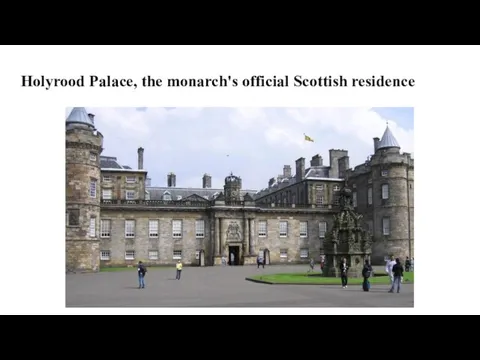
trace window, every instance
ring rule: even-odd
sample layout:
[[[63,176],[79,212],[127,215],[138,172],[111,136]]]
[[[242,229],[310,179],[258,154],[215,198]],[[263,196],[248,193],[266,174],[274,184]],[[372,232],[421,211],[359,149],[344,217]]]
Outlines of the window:
[[[152,238],[157,238],[159,234],[159,221],[157,220],[149,220],[149,237]]]
[[[90,219],[89,230],[89,236],[91,237],[95,237],[96,235],[96,219],[95,217],[91,217]]]
[[[288,229],[288,222],[286,221],[280,221],[279,224],[279,236],[282,237],[287,237]]]
[[[333,188],[333,192],[334,190],[335,192],[340,190],[340,186],[339,185],[335,185]]]
[[[158,250],[150,250],[148,254],[149,260],[157,260],[159,259],[159,255]]]
[[[333,205],[337,206],[340,205],[340,196],[334,196],[333,201]]]
[[[100,237],[103,238],[109,238],[111,235],[111,220],[107,219],[102,219],[100,222]]]
[[[316,200],[316,204],[319,205],[323,205],[323,192],[324,186],[322,185],[317,185],[316,188],[316,194],[315,192]]]
[[[171,194],[167,191],[165,192],[164,193],[162,199],[165,201],[171,201],[172,199]]]
[[[356,184],[352,184],[352,188],[355,189],[357,188],[357,185]]]
[[[389,170],[382,170],[381,173],[382,178],[383,177],[387,177],[389,172],[387,171]]]
[[[174,250],[173,253],[173,259],[176,260],[181,260],[182,258],[182,251],[180,250]]]
[[[357,192],[353,192],[352,195],[352,203],[353,207],[357,207]]]
[[[178,202],[180,200],[182,200],[182,196],[180,195],[178,195],[177,198]]]
[[[258,236],[261,237],[266,237],[267,235],[267,221],[259,221],[258,224]]]
[[[97,159],[97,155],[95,153],[91,152],[90,153],[90,161],[96,161]]]
[[[111,200],[112,198],[112,190],[110,189],[103,189],[102,192],[102,199],[105,200]]]
[[[109,175],[104,175],[103,178],[103,182],[111,182],[112,180],[111,176]]]
[[[382,187],[382,199],[385,200],[389,198],[389,185],[387,184],[383,184]]]
[[[125,220],[125,238],[134,238],[135,236],[135,220]]]
[[[204,220],[196,220],[195,227],[196,238],[204,238],[205,234],[205,224]]]
[[[108,250],[102,250],[100,253],[100,260],[103,261],[109,261],[110,259],[110,251]]]
[[[135,251],[133,250],[127,250],[125,253],[125,260],[134,260],[135,258]]]
[[[319,237],[324,239],[327,231],[327,223],[325,222],[320,222],[319,225]]]
[[[308,222],[300,222],[300,237],[302,238],[306,238],[308,234]]]
[[[96,198],[97,184],[96,180],[91,180],[90,183],[89,194],[91,198]]]
[[[135,191],[129,190],[127,190],[126,193],[126,200],[134,200],[135,198]]]
[[[283,259],[287,258],[288,256],[288,250],[286,249],[281,249],[280,252],[280,258]]]
[[[373,201],[373,191],[371,187],[369,187],[367,193],[367,197],[368,205],[372,205]]]
[[[71,209],[67,211],[67,224],[70,226],[79,226],[79,217],[80,213],[79,209]]]
[[[382,229],[383,235],[390,235],[390,218],[386,217],[385,216],[382,220]]]
[[[175,238],[181,238],[182,236],[182,220],[173,220],[172,223],[172,237]]]
[[[126,176],[126,183],[136,183],[136,177],[134,176]]]
[[[309,257],[309,250],[307,249],[301,249],[300,252],[300,258],[304,259]]]
[[[372,184],[372,179],[370,178],[367,180],[368,184]]]

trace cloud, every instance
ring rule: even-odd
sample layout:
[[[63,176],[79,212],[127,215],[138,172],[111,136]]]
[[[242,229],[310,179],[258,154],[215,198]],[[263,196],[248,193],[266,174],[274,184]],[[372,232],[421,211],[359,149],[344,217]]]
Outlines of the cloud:
[[[165,186],[167,172],[177,173],[177,187],[201,187],[203,173],[212,174],[213,187],[222,189],[225,176],[232,172],[242,177],[245,188],[258,190],[267,186],[268,179],[281,173],[284,165],[291,165],[293,170],[296,158],[305,157],[308,162],[313,155],[320,154],[328,166],[329,149],[345,149],[349,151],[351,167],[363,163],[373,151],[373,137],[381,137],[385,129],[387,119],[390,128],[405,152],[413,152],[413,115],[405,117],[405,111],[397,111],[393,108],[383,112],[388,114],[388,119],[381,116],[378,111],[368,108],[175,108],[87,108],[87,112],[95,113],[95,125],[104,136],[104,155],[116,156],[121,163],[135,168],[137,164],[137,148],[141,146],[145,149],[144,166],[149,172],[153,185]],[[314,143],[304,141],[304,133],[315,139]]]

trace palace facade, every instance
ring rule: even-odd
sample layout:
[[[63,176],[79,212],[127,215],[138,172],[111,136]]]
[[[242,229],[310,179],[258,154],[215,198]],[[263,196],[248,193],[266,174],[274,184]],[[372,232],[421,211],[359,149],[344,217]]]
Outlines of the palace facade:
[[[254,264],[258,255],[262,254],[268,263],[302,263],[323,255],[323,243],[332,227],[334,217],[340,210],[340,190],[346,186],[352,189],[354,209],[363,216],[365,229],[371,233],[374,239],[372,261],[381,263],[386,255],[414,257],[413,216],[414,162],[409,153],[401,153],[399,145],[388,127],[380,140],[374,137],[374,152],[367,162],[351,169],[347,150],[329,150],[329,166],[324,165],[321,155],[313,156],[308,167],[304,158],[296,160],[294,175],[290,166],[285,165],[281,175],[270,179],[267,188],[259,190],[242,189],[242,178],[233,174],[226,176],[223,189],[213,189],[211,176],[205,173],[198,188],[177,187],[176,174],[167,173],[167,187],[153,187],[143,166],[144,148],[138,148],[138,163],[136,169],[121,164],[116,157],[102,156],[103,135],[95,129],[94,115],[88,114],[84,108],[74,108],[66,120],[66,270],[98,271],[102,266],[130,266],[141,260],[151,266],[172,265],[180,258],[185,265],[209,266],[221,264],[221,256],[226,256],[233,265]]]

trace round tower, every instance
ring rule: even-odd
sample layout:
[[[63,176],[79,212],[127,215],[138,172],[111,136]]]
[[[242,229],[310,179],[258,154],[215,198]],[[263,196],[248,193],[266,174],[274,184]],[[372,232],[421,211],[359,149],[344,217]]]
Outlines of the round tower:
[[[95,128],[93,115],[86,112],[85,108],[75,107],[66,119],[66,265],[67,271],[98,271],[100,265],[99,242],[100,210],[100,185],[101,181],[100,160],[100,155],[102,151],[103,137]]]
[[[412,257],[413,237],[413,198],[410,194],[411,184],[413,180],[413,164],[409,154],[400,154],[400,146],[387,125],[386,129],[380,141],[376,143],[376,151],[371,160],[371,182],[372,190],[374,229],[373,233],[375,240],[372,257],[375,257],[377,261],[385,256],[393,255],[405,261],[407,256]]]
[[[240,191],[242,187],[241,177],[236,176],[231,173],[230,175],[225,178],[224,192],[226,201],[234,202],[239,201],[241,200],[240,195]]]

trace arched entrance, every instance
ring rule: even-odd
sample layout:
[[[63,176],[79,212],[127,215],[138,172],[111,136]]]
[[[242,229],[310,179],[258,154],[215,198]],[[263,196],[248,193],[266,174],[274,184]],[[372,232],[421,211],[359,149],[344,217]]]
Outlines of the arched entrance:
[[[263,253],[264,263],[266,265],[270,265],[270,251],[268,249],[264,249],[264,255]]]

